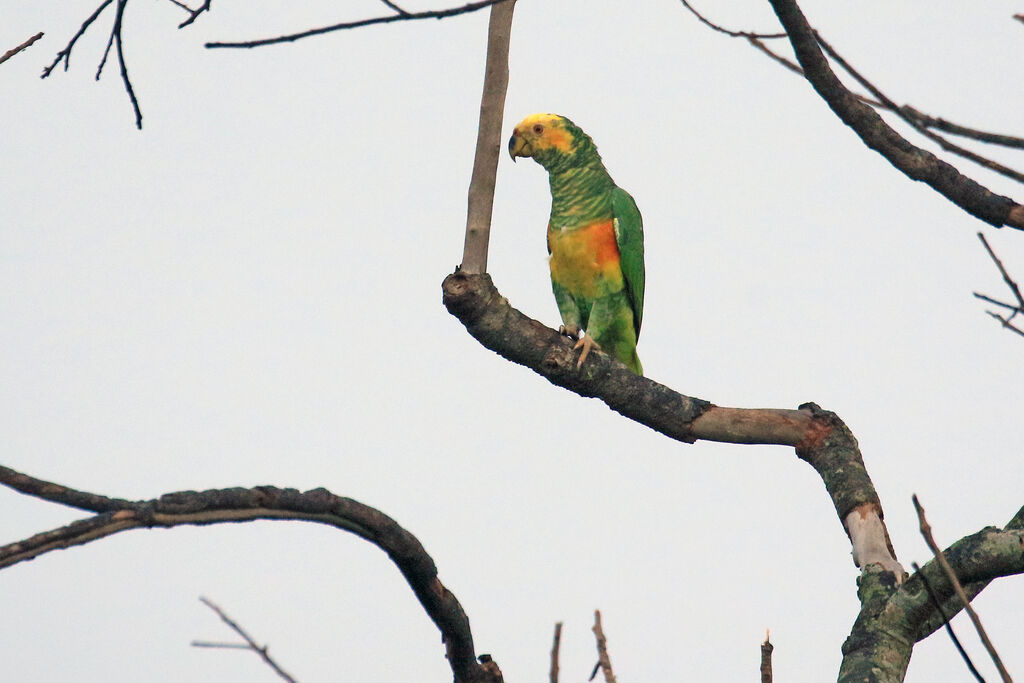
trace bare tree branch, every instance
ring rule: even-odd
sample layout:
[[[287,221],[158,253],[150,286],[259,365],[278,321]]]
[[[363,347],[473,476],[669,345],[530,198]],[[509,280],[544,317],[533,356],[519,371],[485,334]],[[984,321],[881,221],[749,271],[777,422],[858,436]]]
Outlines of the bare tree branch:
[[[407,15],[410,13],[405,10],[389,0],[380,0],[383,4],[391,9],[401,15]]]
[[[508,63],[509,45],[515,0],[492,6],[490,15],[484,84],[480,108],[477,142],[469,191],[466,229],[463,258],[460,268],[468,273],[477,274],[486,272],[490,229],[497,167],[501,149],[503,111],[508,81]]]
[[[912,501],[918,516],[921,533],[939,565],[945,573],[973,624],[983,644],[990,655],[1000,674],[1004,683],[1012,683],[1012,680],[996,650],[990,640],[977,614],[971,605],[969,597],[965,594],[964,589],[942,551],[935,542],[931,532],[931,528],[926,519],[924,511],[915,493],[912,497]]]
[[[550,658],[550,673],[549,675],[550,683],[558,683],[559,673],[559,657],[561,634],[563,623],[558,621],[555,625],[552,648]]]
[[[122,32],[122,24],[124,11],[127,4],[128,0],[118,0],[113,33],[116,46],[121,77],[126,91],[128,95],[134,111],[137,128],[141,130],[142,126],[142,115],[136,95],[129,77],[123,51]]]
[[[64,63],[64,71],[68,71],[71,51],[77,41],[102,12],[114,0],[104,0],[96,9],[82,24],[79,29],[72,37],[64,49],[58,52],[56,57],[49,67],[44,68],[41,78],[45,78],[49,76],[58,63],[63,59]]]
[[[1004,281],[1013,294],[1017,301],[1017,309],[1024,312],[1024,296],[1015,280],[1009,275],[1001,261],[996,255],[988,243],[983,233],[979,232],[977,234],[986,251],[997,267]]]
[[[20,52],[23,51],[29,47],[44,36],[44,32],[39,32],[16,47],[9,50],[2,55],[0,55],[0,64],[8,60]]]
[[[140,528],[167,528],[183,525],[204,525],[257,520],[301,520],[325,524],[354,534],[372,543],[387,553],[404,577],[425,610],[442,634],[450,666],[458,683],[498,683],[500,678],[477,662],[468,619],[457,599],[439,580],[435,563],[415,537],[382,512],[351,499],[337,496],[322,488],[304,492],[267,486],[172,493],[147,501],[130,501],[91,494],[40,480],[5,467],[0,469],[0,483],[25,494],[74,507],[92,506],[101,511],[94,516],[0,547],[0,569],[33,559],[45,553],[87,543],[123,531]]]
[[[606,683],[616,683],[616,678],[614,674],[607,649],[607,641],[602,627],[600,610],[595,610],[595,621],[592,629],[595,635],[598,655],[598,664],[603,674]]]
[[[915,572],[919,573],[923,584],[932,602],[936,609],[942,617],[947,634],[971,673],[979,683],[985,683],[984,679],[978,671],[970,657],[961,644],[954,631],[945,610],[943,606],[936,597],[931,587],[930,583],[921,571],[920,567],[916,562],[912,562],[911,565]]]
[[[774,648],[770,641],[770,631],[766,631],[766,637],[760,648],[761,652],[760,673],[761,683],[772,683],[773,678],[772,663],[771,659]]]
[[[271,38],[236,42],[209,42],[204,45],[208,48],[252,48],[267,45],[291,42],[316,35],[320,35],[336,31],[363,27],[371,25],[425,19],[440,19],[476,11],[483,8],[503,3],[510,0],[480,0],[462,6],[445,9],[391,15],[335,24]]]
[[[731,30],[723,27],[711,21],[704,16],[685,0],[680,0],[681,4],[688,10],[702,23],[717,32],[733,37],[741,37],[749,39],[766,39],[787,38],[787,33],[763,33],[744,31]]]
[[[171,0],[188,11],[190,15],[188,18],[178,25],[179,30],[191,24],[204,12],[210,12],[212,0],[205,0],[201,6],[194,10],[174,0]]]
[[[604,353],[592,353],[583,369],[577,369],[573,345],[564,336],[519,312],[495,289],[488,275],[471,275],[459,271],[447,277],[442,285],[444,303],[477,341],[511,361],[530,368],[550,381],[584,397],[598,397],[614,410],[669,437],[689,444],[699,439],[732,443],[789,445],[820,474],[852,544],[854,560],[858,566],[880,565],[899,582],[906,573],[894,555],[882,517],[881,505],[852,434],[837,416],[809,402],[796,410],[727,408],[681,394],[646,377],[639,376]]]
[[[95,78],[99,80],[112,46],[116,48],[122,81],[133,109],[137,128],[142,129],[142,115],[138,101],[129,77],[123,51],[122,34],[123,16],[128,0],[117,0],[115,8],[115,17],[112,27],[110,36],[97,70]],[[103,11],[114,0],[104,0],[97,8],[83,23],[65,47],[57,55],[52,63],[44,69],[41,78],[45,78],[49,76],[57,65],[63,58],[64,64],[64,70],[67,71],[71,52],[76,42]]]
[[[200,601],[216,613],[220,619],[246,641],[246,645],[234,644],[217,644],[193,641],[191,645],[199,647],[221,647],[242,648],[250,650],[258,654],[265,663],[280,677],[290,683],[296,683],[295,679],[281,668],[269,654],[267,646],[259,646],[251,636],[232,619],[217,605],[205,597],[199,597]]]
[[[1024,331],[1011,322],[1018,315],[1024,315],[1024,297],[1018,284],[1009,274],[1002,263],[988,243],[983,233],[979,232],[977,234],[988,254],[998,269],[1004,281],[1017,301],[1016,305],[1006,303],[976,292],[973,293],[975,297],[1004,308],[1010,310],[1010,315],[1004,316],[993,311],[985,311],[988,315],[999,321],[1004,328],[1024,336]]]
[[[944,150],[955,154],[1016,181],[1024,183],[1024,174],[968,150],[952,143],[945,138],[928,130],[914,114],[916,110],[911,107],[900,107],[850,65],[816,30],[814,33],[818,43],[827,54],[880,102],[882,108],[893,112],[923,136],[935,142]],[[993,142],[999,137],[1005,138],[1009,136],[1000,136],[988,135],[986,141]],[[1009,138],[1018,141],[1024,144],[1024,140]],[[959,128],[965,133],[969,129]]]
[[[793,0],[769,0],[787,33],[806,78],[841,120],[853,129],[867,146],[881,154],[896,168],[912,179],[922,181],[970,214],[997,227],[1008,226],[1024,229],[1024,206],[1009,198],[993,193],[934,155],[913,145],[886,124],[874,110],[860,101],[843,85],[832,71],[819,47],[817,39],[800,9]]]

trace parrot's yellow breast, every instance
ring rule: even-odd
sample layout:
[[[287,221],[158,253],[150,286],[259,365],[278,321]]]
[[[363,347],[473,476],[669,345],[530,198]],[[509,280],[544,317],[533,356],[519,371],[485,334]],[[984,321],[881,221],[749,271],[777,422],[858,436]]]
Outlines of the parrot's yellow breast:
[[[621,290],[623,285],[619,251],[614,230],[613,220],[595,221],[583,227],[562,230],[550,225],[547,233],[550,256],[549,262],[552,280],[577,297],[596,298]]]

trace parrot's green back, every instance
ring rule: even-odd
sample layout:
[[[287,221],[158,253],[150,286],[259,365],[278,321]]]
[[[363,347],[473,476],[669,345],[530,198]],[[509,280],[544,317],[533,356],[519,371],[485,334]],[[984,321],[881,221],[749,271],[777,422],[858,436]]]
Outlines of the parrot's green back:
[[[549,171],[552,206],[547,238],[553,290],[566,329],[582,328],[599,346],[641,375],[642,367],[636,353],[636,343],[641,326],[645,283],[642,218],[632,197],[616,185],[608,173],[592,140],[569,120],[556,115],[544,114],[529,117],[517,126],[510,142],[510,152],[515,156],[531,156]]]

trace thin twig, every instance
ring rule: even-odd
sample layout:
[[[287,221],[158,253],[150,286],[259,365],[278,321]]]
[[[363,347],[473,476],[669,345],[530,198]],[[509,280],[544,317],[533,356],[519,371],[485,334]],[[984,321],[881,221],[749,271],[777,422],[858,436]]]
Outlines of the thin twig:
[[[382,3],[399,14],[402,15],[407,15],[410,13],[405,10],[389,0],[381,0]]]
[[[440,19],[472,12],[494,5],[500,4],[511,0],[481,0],[458,7],[402,14],[397,14],[337,24],[270,38],[237,42],[209,42],[205,44],[205,48],[252,48],[266,45],[292,42],[304,38],[336,31],[356,28],[378,24],[425,19]]]
[[[1004,317],[997,313],[992,311],[986,311],[987,314],[1000,322],[1003,328],[1014,332],[1024,337],[1024,330],[1014,325],[1011,321],[1012,317]]]
[[[178,25],[179,30],[191,24],[204,12],[210,11],[212,0],[204,0],[203,4],[199,8],[192,10],[186,7],[191,14],[188,18]]]
[[[745,31],[738,31],[727,29],[710,21],[699,12],[685,0],[680,0],[681,4],[687,9],[703,24],[716,31],[732,37],[739,37],[759,39],[768,39],[787,38],[787,33],[761,33]]]
[[[232,619],[217,605],[207,598],[199,597],[200,601],[216,613],[221,619],[227,625],[246,641],[247,646],[229,645],[227,647],[245,647],[257,653],[265,663],[269,666],[283,679],[291,683],[296,683],[295,679],[281,668],[268,653],[268,646],[259,646],[251,636]],[[193,641],[192,646],[209,647],[217,647],[217,645],[206,643],[199,645]]]
[[[761,652],[760,673],[761,679],[761,683],[772,683],[773,679],[772,664],[771,658],[774,647],[770,641],[770,630],[766,630],[766,637],[760,648]]]
[[[931,528],[926,519],[924,511],[915,493],[912,497],[912,501],[918,516],[921,534],[951,583],[964,608],[974,625],[978,635],[999,671],[1004,683],[1012,683],[1012,680],[990,640],[977,614],[971,605],[967,596],[955,573],[950,566],[944,554],[935,542],[931,532]]]
[[[0,57],[0,63],[3,63],[15,55],[29,47],[44,36],[44,32],[39,32],[21,44],[16,47],[9,50]]]
[[[122,39],[122,23],[124,11],[127,4],[128,0],[118,0],[116,17],[115,18],[113,35],[115,41],[122,80],[126,91],[128,95],[134,111],[137,128],[141,130],[142,126],[142,114],[131,82],[128,75],[126,63],[124,57]]]
[[[977,234],[983,245],[986,251],[997,267],[1003,279],[1017,300],[1019,310],[1024,310],[1024,297],[1018,285],[1008,273],[1000,260],[996,255],[988,243],[983,233],[979,232]]]
[[[993,304],[1013,311],[1015,315],[1018,313],[1024,313],[1017,305],[1007,303],[979,293],[977,292],[973,292],[973,296],[977,298]]]
[[[950,618],[936,597],[927,578],[921,571],[920,567],[916,562],[912,562],[911,566],[920,578],[933,604],[942,618],[945,629],[948,635],[970,671],[979,683],[985,683],[984,679],[978,671],[973,662],[963,647],[955,633],[950,622]]]
[[[49,76],[53,70],[62,59],[64,60],[64,72],[68,70],[71,51],[77,41],[102,12],[114,0],[104,0],[97,8],[82,24],[79,29],[73,36],[65,47],[65,48],[58,52],[53,62],[48,67],[44,68],[41,78],[45,78]]]
[[[616,683],[616,678],[613,671],[607,649],[607,644],[601,621],[601,614],[599,610],[595,610],[595,623],[591,630],[595,633],[598,656],[598,665],[603,672],[604,678],[606,683]]]
[[[550,683],[558,683],[559,673],[559,655],[561,634],[563,623],[558,621],[555,625],[551,654],[550,669]]]
[[[1018,284],[1009,274],[998,257],[988,243],[983,233],[979,232],[977,234],[989,256],[995,264],[1005,282],[1017,301],[1016,305],[1006,303],[976,292],[974,296],[993,304],[1011,310],[1010,316],[1005,316],[993,311],[985,311],[988,315],[999,321],[1002,327],[1018,334],[1024,337],[1024,330],[1011,323],[1018,314],[1024,315],[1024,297]]]

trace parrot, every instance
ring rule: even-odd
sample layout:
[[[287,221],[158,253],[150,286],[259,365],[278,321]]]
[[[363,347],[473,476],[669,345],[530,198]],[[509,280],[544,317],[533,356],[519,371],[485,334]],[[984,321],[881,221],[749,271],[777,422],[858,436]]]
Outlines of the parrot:
[[[643,231],[641,215],[632,196],[616,185],[606,169],[592,139],[569,119],[561,115],[540,113],[526,117],[514,127],[508,146],[510,158],[531,157],[548,171],[552,203],[547,232],[547,245],[552,288],[562,322],[558,332],[576,340],[574,350],[583,349],[576,365],[579,370],[593,348],[599,348],[617,359],[638,375],[644,372],[635,348],[641,327],[645,282]]]

